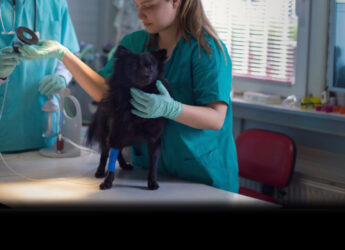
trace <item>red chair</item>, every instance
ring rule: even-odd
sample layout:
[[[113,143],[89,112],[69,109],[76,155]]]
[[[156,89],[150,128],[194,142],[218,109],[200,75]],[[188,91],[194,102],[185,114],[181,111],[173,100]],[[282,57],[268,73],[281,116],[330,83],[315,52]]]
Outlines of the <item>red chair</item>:
[[[274,203],[279,203],[272,197],[274,193],[274,188],[281,188],[287,186],[292,177],[296,159],[296,147],[294,141],[286,135],[270,131],[258,129],[250,129],[241,133],[236,139],[236,143],[239,168],[239,176],[253,180],[261,183],[263,188],[261,193],[245,187],[240,187],[239,194]]]

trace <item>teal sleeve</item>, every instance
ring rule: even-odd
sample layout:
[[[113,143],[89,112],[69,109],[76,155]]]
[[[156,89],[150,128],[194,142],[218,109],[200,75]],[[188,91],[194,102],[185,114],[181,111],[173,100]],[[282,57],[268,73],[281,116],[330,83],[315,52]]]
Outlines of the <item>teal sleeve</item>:
[[[230,103],[230,97],[232,78],[232,66],[230,57],[224,44],[222,42],[225,54],[225,58],[222,51],[216,42],[212,39],[209,39],[209,45],[212,51],[212,55],[202,48],[196,49],[192,55],[193,95],[194,96],[196,105],[204,105],[213,102],[222,101],[228,104]]]
[[[145,50],[145,46],[149,38],[149,34],[146,32],[142,30],[138,31],[130,34],[123,37],[119,44],[120,45],[124,46],[133,52],[137,53],[142,52]],[[107,79],[110,75],[114,73],[114,69],[113,65],[115,61],[115,59],[113,56],[117,48],[117,46],[111,50],[110,54],[111,54],[110,58],[104,68],[99,71],[98,73],[102,76]]]

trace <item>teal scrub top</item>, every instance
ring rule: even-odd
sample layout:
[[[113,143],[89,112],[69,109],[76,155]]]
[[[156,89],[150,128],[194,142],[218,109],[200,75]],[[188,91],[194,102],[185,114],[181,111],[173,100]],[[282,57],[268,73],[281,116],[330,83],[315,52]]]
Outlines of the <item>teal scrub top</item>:
[[[184,179],[213,186],[227,191],[238,192],[238,169],[236,148],[232,132],[233,128],[232,107],[230,97],[232,78],[232,69],[231,60],[224,44],[222,43],[226,56],[226,61],[221,50],[215,41],[209,36],[205,36],[212,50],[212,56],[200,46],[200,51],[196,39],[189,35],[189,43],[185,38],[181,38],[167,62],[166,61],[164,76],[168,81],[171,87],[174,99],[184,104],[200,106],[213,102],[220,101],[228,103],[228,109],[223,127],[219,131],[196,129],[171,120],[169,120],[163,134],[162,141],[162,151],[159,166],[160,170]],[[147,51],[146,44],[149,38],[149,33],[141,30],[124,37],[120,44],[135,52],[142,52]],[[149,164],[146,143],[135,144],[131,149],[133,165],[147,168]],[[99,73],[107,79],[113,72],[114,57]]]
[[[4,103],[2,119],[0,121],[0,152],[9,152],[36,149],[42,148],[48,146],[53,143],[53,139],[42,139],[43,115],[41,108],[47,97],[38,92],[39,81],[45,76],[50,74],[54,74],[58,61],[57,59],[52,59],[42,60],[38,59],[30,61],[20,61],[20,63],[9,77],[7,96]],[[66,0],[37,0],[37,15],[36,26],[40,36],[40,40],[56,40],[68,48],[74,53],[79,52],[79,46],[74,28],[71,21]],[[24,26],[34,30],[34,1],[22,0],[17,0],[16,15],[16,27]],[[13,13],[12,0],[3,0],[1,6],[3,20],[6,31],[11,30]],[[0,48],[11,46],[16,37],[13,35],[4,35],[0,34]],[[5,82],[0,87],[0,109],[3,102],[5,91]]]

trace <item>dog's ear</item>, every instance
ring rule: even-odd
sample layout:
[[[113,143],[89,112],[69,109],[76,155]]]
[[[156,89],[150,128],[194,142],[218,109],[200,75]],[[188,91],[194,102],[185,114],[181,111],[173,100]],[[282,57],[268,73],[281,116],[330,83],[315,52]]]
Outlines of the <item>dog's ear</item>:
[[[164,62],[167,58],[167,50],[165,49],[160,49],[162,50],[154,51],[151,52],[159,61]]]
[[[130,50],[125,47],[121,45],[119,45],[115,53],[114,52],[114,57],[117,58],[118,58],[122,57],[127,56],[131,53],[133,53]]]

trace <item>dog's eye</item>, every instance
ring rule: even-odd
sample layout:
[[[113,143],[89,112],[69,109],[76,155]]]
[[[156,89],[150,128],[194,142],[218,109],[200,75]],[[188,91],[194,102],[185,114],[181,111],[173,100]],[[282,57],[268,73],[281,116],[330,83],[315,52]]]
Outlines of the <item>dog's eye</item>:
[[[152,63],[148,62],[144,64],[144,66],[147,70],[148,69],[152,70],[154,67],[154,65]]]

